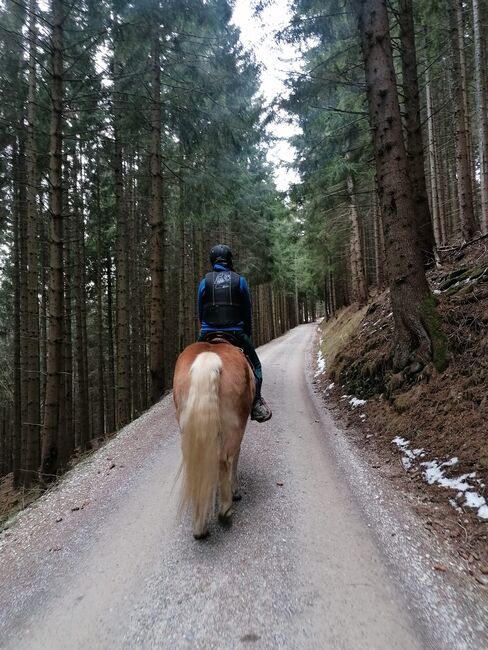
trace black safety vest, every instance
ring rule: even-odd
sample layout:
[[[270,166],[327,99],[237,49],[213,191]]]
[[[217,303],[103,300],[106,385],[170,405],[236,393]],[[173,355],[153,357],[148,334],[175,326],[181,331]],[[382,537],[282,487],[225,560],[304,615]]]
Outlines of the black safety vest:
[[[203,310],[203,321],[209,325],[216,327],[230,327],[238,324],[243,321],[243,311],[242,298],[240,290],[240,276],[235,272],[228,270],[222,271],[214,271],[205,275],[205,289],[202,302]]]

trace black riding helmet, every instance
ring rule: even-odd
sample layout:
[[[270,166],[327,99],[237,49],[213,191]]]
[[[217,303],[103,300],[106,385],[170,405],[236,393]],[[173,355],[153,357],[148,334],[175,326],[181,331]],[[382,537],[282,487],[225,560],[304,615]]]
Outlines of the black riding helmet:
[[[212,266],[218,263],[222,263],[226,265],[229,269],[233,269],[232,253],[231,249],[227,245],[223,244],[219,244],[211,248],[210,254],[210,261]]]

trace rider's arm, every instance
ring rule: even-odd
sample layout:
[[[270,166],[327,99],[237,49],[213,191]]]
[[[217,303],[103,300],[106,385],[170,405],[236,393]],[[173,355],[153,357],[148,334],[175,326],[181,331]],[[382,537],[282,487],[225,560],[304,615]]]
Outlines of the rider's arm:
[[[202,323],[203,317],[203,296],[205,288],[205,278],[203,278],[200,283],[199,285],[198,292],[197,305],[198,313],[200,324]]]
[[[249,336],[251,336],[252,330],[252,305],[250,292],[245,278],[241,276],[240,281],[240,289],[243,300],[244,314],[243,318],[244,326],[244,332]]]

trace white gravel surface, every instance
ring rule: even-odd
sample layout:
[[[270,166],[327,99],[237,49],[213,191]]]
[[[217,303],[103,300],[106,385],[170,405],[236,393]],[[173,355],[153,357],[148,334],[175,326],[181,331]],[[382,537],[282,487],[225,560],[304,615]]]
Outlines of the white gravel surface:
[[[315,327],[304,325],[260,349],[265,375],[264,393],[274,411],[271,422],[249,425],[241,456],[243,499],[238,505],[233,528],[224,530],[214,523],[209,540],[195,542],[188,519],[178,520],[175,478],[179,463],[179,440],[171,398],[167,398],[129,426],[100,451],[74,469],[56,487],[16,518],[0,537],[0,647],[35,649],[154,648],[231,649],[235,648],[346,649],[484,648],[487,617],[476,594],[463,593],[444,575],[433,574],[425,543],[410,528],[416,524],[370,475],[343,436],[317,404],[304,375]]]

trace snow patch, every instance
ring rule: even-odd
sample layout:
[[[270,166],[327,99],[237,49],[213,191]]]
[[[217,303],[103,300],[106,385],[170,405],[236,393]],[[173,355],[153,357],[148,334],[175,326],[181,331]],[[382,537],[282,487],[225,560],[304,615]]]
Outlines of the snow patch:
[[[457,512],[462,513],[462,507],[461,509],[455,500],[456,499],[450,498],[449,501],[449,503]]]
[[[488,505],[484,497],[477,492],[473,483],[483,487],[475,472],[468,473],[448,478],[445,474],[445,469],[459,464],[459,460],[456,456],[445,461],[433,460],[418,463],[423,469],[424,480],[430,485],[436,484],[457,492],[457,501],[449,498],[449,503],[458,510],[460,501],[464,498],[462,505],[474,509],[478,517],[482,519],[488,519]],[[392,441],[402,452],[402,464],[406,470],[411,469],[417,459],[425,456],[425,451],[421,449],[410,449],[410,441],[397,435]]]
[[[325,387],[324,392],[326,394],[334,388],[335,384],[336,383],[332,382]]]
[[[366,400],[360,399],[354,396],[350,396],[349,398],[349,402],[353,408],[357,408],[358,406],[362,406],[366,404],[367,402]]]
[[[410,469],[417,458],[425,456],[425,452],[423,448],[409,449],[410,442],[404,438],[397,436],[391,441],[399,447],[403,454],[402,463],[405,469]]]
[[[317,369],[315,373],[315,377],[323,373],[324,372],[326,367],[325,358],[324,358],[321,350],[320,349],[317,353]]]

